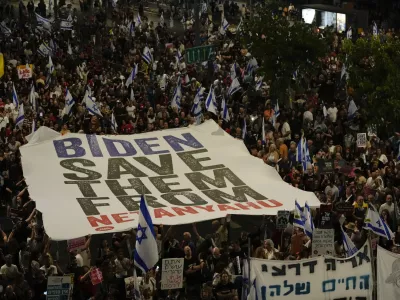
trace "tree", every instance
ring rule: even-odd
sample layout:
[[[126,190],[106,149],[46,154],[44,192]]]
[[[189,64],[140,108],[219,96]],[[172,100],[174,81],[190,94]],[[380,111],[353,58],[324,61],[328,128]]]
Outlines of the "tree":
[[[249,49],[252,55],[257,58],[259,66],[258,73],[264,76],[264,80],[270,81],[271,85],[270,94],[273,99],[288,100],[288,90],[293,84],[293,75],[296,71],[298,75],[303,75],[313,73],[317,70],[316,66],[319,65],[318,59],[323,56],[328,52],[329,39],[322,36],[318,29],[308,24],[298,21],[292,21],[287,18],[282,16],[277,7],[285,7],[276,1],[272,1],[254,10],[254,17],[244,23],[242,35],[245,44],[250,45]]]
[[[366,115],[368,124],[372,124],[382,128],[382,124],[387,128],[388,124],[398,126],[400,117],[400,41],[392,38],[387,38],[373,37],[370,39],[359,38],[355,43],[349,40],[344,41],[342,46],[346,68],[348,75],[347,84],[350,90],[354,90],[354,98]]]

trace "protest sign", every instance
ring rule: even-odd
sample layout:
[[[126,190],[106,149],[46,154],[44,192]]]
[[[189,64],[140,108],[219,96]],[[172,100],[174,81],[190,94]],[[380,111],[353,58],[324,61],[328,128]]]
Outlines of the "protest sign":
[[[319,175],[322,174],[326,174],[333,173],[334,171],[334,164],[333,160],[321,159],[317,159],[317,161],[314,165],[315,173]]]
[[[141,194],[145,193],[148,206],[154,224],[174,225],[192,223],[224,217],[228,214],[255,215],[276,215],[279,210],[293,210],[295,198],[303,206],[307,200],[310,207],[319,207],[320,202],[313,193],[300,190],[285,183],[274,168],[268,166],[251,156],[242,141],[233,138],[219,127],[214,121],[208,121],[200,125],[133,135],[109,136],[105,135],[101,136],[69,133],[63,136],[46,127],[41,126],[30,138],[30,142],[20,148],[24,173],[31,197],[36,199],[37,209],[46,215],[44,226],[47,234],[54,240],[62,240],[75,238],[91,234],[129,230],[137,225],[140,200]],[[47,182],[48,188],[43,189],[43,182]]]
[[[350,202],[337,202],[335,205],[335,211],[339,214],[343,214],[347,215],[348,214],[352,214],[354,210],[353,202],[352,201]]]
[[[103,280],[102,272],[97,268],[93,268],[90,273],[90,277],[92,285],[96,285],[101,283]]]
[[[372,292],[373,288],[371,258],[370,249],[367,242],[356,254],[351,257],[343,259],[338,259],[330,256],[307,259],[296,261],[283,261],[259,259],[250,259],[252,276],[251,274],[250,283],[255,281],[257,298],[261,300],[269,299],[280,300],[288,299],[305,300],[319,300],[323,299],[327,300],[346,299],[372,299]]]
[[[81,238],[72,239],[67,241],[67,247],[68,251],[72,251],[84,248],[86,241],[85,237],[81,237]]]
[[[398,283],[400,282],[400,254],[393,253],[386,250],[378,245],[377,256],[377,288],[378,286],[377,294],[377,300],[394,299],[400,299],[400,288]]]
[[[162,262],[161,289],[164,290],[174,289],[178,289],[182,288],[183,280],[183,276],[184,258],[172,258],[170,259],[163,259]]]
[[[49,278],[48,276],[47,289],[47,300],[66,300],[70,297],[72,289],[72,283],[73,283],[70,276],[50,276]]]
[[[312,256],[314,257],[322,255],[334,255],[334,229],[314,229],[312,241]]]
[[[366,133],[357,133],[357,138],[356,143],[358,148],[365,148],[367,145],[367,137]]]
[[[17,71],[19,80],[20,79],[27,79],[32,78],[33,70],[34,65],[30,64],[28,69],[26,65],[21,65],[17,66]]]
[[[332,204],[321,204],[320,209],[320,223],[319,228],[326,229],[331,229],[332,227]]]
[[[277,214],[276,225],[276,229],[286,229],[287,225],[289,222],[290,213],[289,211],[285,211],[279,210]]]

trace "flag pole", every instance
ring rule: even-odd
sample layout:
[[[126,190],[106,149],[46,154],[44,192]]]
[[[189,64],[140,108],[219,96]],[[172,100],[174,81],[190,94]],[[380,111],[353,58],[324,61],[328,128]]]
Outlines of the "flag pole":
[[[368,241],[370,249],[371,257],[371,266],[372,274],[373,290],[373,294],[376,293],[376,275],[375,258],[374,251],[372,248],[372,233],[370,230],[368,233]]]

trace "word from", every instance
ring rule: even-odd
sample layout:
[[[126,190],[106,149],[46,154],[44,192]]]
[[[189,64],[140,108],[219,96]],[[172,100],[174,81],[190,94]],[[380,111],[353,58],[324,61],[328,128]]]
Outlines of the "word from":
[[[357,288],[357,277],[355,276],[350,276],[350,277],[338,279],[332,279],[323,281],[322,286],[322,290],[324,293],[327,292],[332,292],[336,290],[336,282],[339,286],[339,284],[346,284],[346,290],[355,289]],[[359,289],[362,290],[368,290],[369,288],[369,283],[370,275],[368,274],[366,275],[361,275],[359,279]]]

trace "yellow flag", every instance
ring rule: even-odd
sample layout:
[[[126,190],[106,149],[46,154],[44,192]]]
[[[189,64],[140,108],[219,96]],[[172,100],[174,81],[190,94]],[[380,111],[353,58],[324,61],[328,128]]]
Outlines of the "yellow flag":
[[[0,79],[4,74],[4,57],[2,53],[0,53]]]

